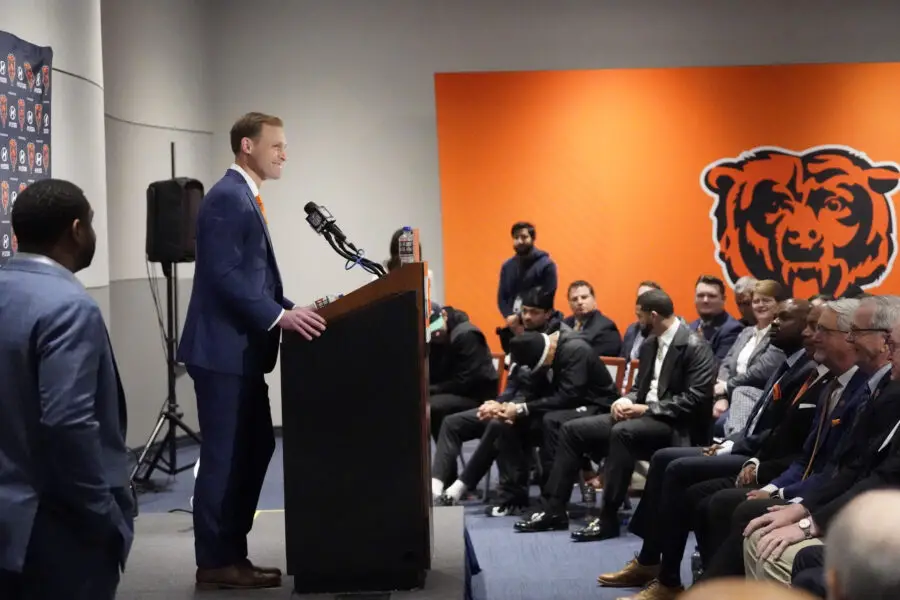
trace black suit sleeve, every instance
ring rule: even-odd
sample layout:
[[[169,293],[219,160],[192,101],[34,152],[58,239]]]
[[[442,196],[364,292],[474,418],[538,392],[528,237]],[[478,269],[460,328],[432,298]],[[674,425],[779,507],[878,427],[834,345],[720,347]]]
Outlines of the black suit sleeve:
[[[615,357],[621,352],[622,340],[620,333],[616,325],[612,321],[607,320],[590,333],[588,341],[596,356]]]
[[[651,404],[648,413],[652,415],[666,417],[676,421],[692,417],[698,408],[707,403],[713,397],[713,390],[716,378],[716,360],[708,344],[704,342],[691,342],[686,345],[683,368],[685,369],[683,390],[679,393],[659,399],[657,403]]]
[[[485,343],[481,334],[475,331],[471,331],[462,334],[452,342],[451,349],[455,356],[455,368],[449,379],[430,385],[430,394],[455,394],[465,396],[471,389],[472,385],[482,368],[482,361],[484,356],[483,347]]]
[[[889,451],[890,455],[867,477],[860,480],[852,487],[825,504],[818,507],[811,506],[805,502],[803,504],[810,510],[813,519],[820,529],[827,529],[829,523],[840,510],[856,497],[865,492],[876,489],[888,487],[895,488],[900,486],[900,444],[896,433]]]
[[[554,394],[526,402],[526,407],[529,414],[543,413],[555,410],[576,408],[584,403],[590,375],[591,361],[598,361],[597,357],[592,356],[592,352],[587,346],[580,344],[560,347],[553,363],[554,373]]]

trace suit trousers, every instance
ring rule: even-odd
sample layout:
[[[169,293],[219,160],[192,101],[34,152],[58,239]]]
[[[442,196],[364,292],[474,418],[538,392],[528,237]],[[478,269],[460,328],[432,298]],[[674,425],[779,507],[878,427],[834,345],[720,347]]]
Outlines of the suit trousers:
[[[630,530],[645,539],[638,560],[643,565],[660,565],[659,581],[663,584],[674,588],[681,585],[681,564],[692,523],[691,507],[687,493],[692,485],[727,475],[736,476],[746,459],[737,455],[703,456],[699,447],[687,448],[675,448],[660,449],[653,455],[642,499],[630,524]]]
[[[436,443],[438,439],[441,427],[446,417],[451,415],[480,407],[484,401],[460,395],[454,394],[436,394],[429,397],[430,423],[431,436]]]
[[[712,507],[710,511],[710,518],[716,521],[710,523],[710,528],[720,528],[728,531],[721,546],[717,549],[709,562],[704,565],[704,572],[700,579],[704,581],[722,577],[745,576],[744,557],[744,537],[743,532],[750,521],[766,513],[769,507],[784,504],[783,500],[772,498],[744,500],[739,503],[728,519],[725,512]],[[734,490],[729,499],[733,499],[737,492],[747,494],[744,490]]]
[[[196,561],[198,568],[218,568],[242,563],[247,557],[247,536],[252,527],[262,487],[275,446],[274,434],[267,386],[263,374],[246,376],[218,373],[188,365],[188,372],[194,382],[202,441],[199,468],[195,484],[193,511]]]
[[[721,503],[722,498],[729,496],[735,498],[730,504],[729,520],[736,506],[745,500],[749,488],[735,489],[735,477],[722,477],[707,480],[693,485],[686,491],[686,498],[697,543],[697,547],[704,565],[709,564],[715,552],[724,542],[730,532],[730,528],[711,527],[709,514],[714,499],[718,507]]]
[[[805,590],[824,600],[827,595],[827,590],[824,577],[825,551],[825,546],[820,544],[804,547],[797,552],[792,565],[791,587]]]
[[[0,599],[9,600],[111,600],[115,597],[120,578],[120,565],[122,542],[120,536],[111,533],[107,540],[89,539],[68,516],[64,517],[39,508],[35,519],[22,573],[0,572]]]
[[[558,513],[564,511],[582,466],[582,458],[586,453],[599,464],[605,457],[603,501],[602,511],[605,518],[617,519],[618,510],[625,500],[636,461],[649,459],[655,451],[671,445],[674,431],[669,424],[650,416],[645,416],[618,422],[614,421],[610,413],[571,420],[563,425],[560,432],[559,441],[551,472],[543,491],[543,499],[548,509]]]
[[[795,558],[802,549],[810,547],[823,546],[821,539],[810,539],[789,545],[777,559],[761,560],[757,551],[757,545],[762,536],[758,529],[744,540],[744,565],[747,578],[762,581],[773,581],[787,585],[791,585],[793,566]]]

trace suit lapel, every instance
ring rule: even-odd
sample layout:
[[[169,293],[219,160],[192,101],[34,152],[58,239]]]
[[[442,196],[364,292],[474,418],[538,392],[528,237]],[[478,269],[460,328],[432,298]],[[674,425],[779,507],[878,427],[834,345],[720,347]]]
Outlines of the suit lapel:
[[[752,352],[749,358],[748,364],[753,362],[760,354],[766,350],[769,344],[769,337],[767,334],[757,345]]]
[[[661,366],[659,376],[657,394],[657,398],[662,398],[665,394],[671,382],[670,381],[675,365],[679,362],[686,343],[686,338],[689,334],[684,331],[684,327],[679,327],[666,354]]]

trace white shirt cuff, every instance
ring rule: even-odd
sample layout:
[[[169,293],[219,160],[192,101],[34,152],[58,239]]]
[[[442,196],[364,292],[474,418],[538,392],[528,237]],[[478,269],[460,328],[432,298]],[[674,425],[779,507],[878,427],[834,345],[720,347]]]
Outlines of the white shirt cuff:
[[[286,311],[282,307],[282,309],[278,316],[270,326],[268,329],[270,331],[275,327],[284,315]]]
[[[731,440],[726,440],[722,443],[722,447],[716,450],[716,456],[723,455],[730,455],[734,442]]]
[[[758,469],[760,462],[757,458],[750,458],[743,464],[742,468],[748,466],[746,465],[752,464]]]
[[[796,497],[788,501],[789,504],[800,504],[804,501],[802,497]],[[781,493],[784,490],[780,490]],[[783,497],[783,492],[782,495]]]
[[[629,406],[633,405],[633,403],[630,399],[626,397],[623,397],[613,402],[612,406],[623,406],[621,405]]]
[[[759,490],[770,494],[778,490],[777,486],[776,486],[772,484],[768,484]]]

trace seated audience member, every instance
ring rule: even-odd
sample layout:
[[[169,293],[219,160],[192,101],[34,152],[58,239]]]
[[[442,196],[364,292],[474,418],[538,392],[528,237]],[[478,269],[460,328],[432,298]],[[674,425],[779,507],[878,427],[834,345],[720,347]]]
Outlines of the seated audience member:
[[[511,229],[515,255],[503,263],[500,273],[497,298],[499,311],[509,325],[513,321],[523,303],[523,294],[534,288],[540,287],[552,298],[556,293],[558,282],[556,265],[548,253],[535,247],[536,229],[530,222],[516,222]]]
[[[404,232],[404,228],[400,228],[393,233],[389,243],[389,258],[383,262],[383,265],[389,273],[395,270],[401,266],[399,247],[399,239]],[[433,289],[434,285],[433,280],[434,280],[433,271],[429,268],[427,274],[430,287]],[[439,305],[432,301],[430,307],[432,311],[439,310]],[[419,247],[420,258],[424,260],[422,253],[422,247],[420,242]],[[373,275],[371,279],[373,281],[378,279],[378,275]]]
[[[597,307],[593,286],[586,281],[578,280],[569,285],[568,292],[568,301],[573,312],[572,316],[566,318],[565,323],[585,338],[597,356],[616,357],[621,352],[622,340],[621,335],[615,323],[599,311]]]
[[[824,560],[827,597],[833,600],[895,600],[900,597],[900,520],[897,508],[900,504],[900,492],[896,489],[883,489],[864,493],[852,501],[838,513],[827,534]],[[826,598],[826,590],[815,590],[821,598]]]
[[[644,540],[640,553],[619,572],[600,575],[597,580],[603,587],[641,587],[653,582],[652,591],[643,592],[635,598],[669,597],[681,591],[681,564],[685,546],[691,526],[691,517],[683,493],[692,484],[719,477],[729,477],[732,481],[748,458],[752,457],[764,439],[772,437],[771,428],[782,421],[788,408],[794,405],[794,397],[809,390],[810,375],[816,373],[816,365],[811,359],[812,350],[804,347],[804,332],[808,341],[813,334],[806,324],[810,309],[807,301],[794,299],[783,302],[773,325],[772,342],[784,350],[790,357],[769,380],[751,418],[742,432],[723,444],[706,448],[665,448],[654,453],[642,498],[629,524],[629,529]]]
[[[746,327],[751,326],[755,324],[755,317],[752,306],[752,292],[758,280],[750,275],[741,277],[735,282],[734,287],[735,300],[740,316],[739,322]]]
[[[554,464],[542,494],[542,509],[514,525],[518,532],[532,532],[569,529],[566,505],[581,468],[583,455],[590,455],[598,464],[605,458],[604,471],[603,509],[595,532],[588,532],[587,538],[580,532],[573,532],[574,539],[604,539],[619,536],[618,511],[626,497],[635,461],[649,459],[655,450],[673,445],[699,443],[709,430],[715,369],[715,359],[709,346],[676,317],[670,296],[659,290],[652,290],[640,295],[635,312],[642,326],[648,326],[651,334],[642,347],[638,380],[632,392],[612,404],[611,413],[569,421],[562,427]]]
[[[432,333],[429,357],[430,396],[429,403],[431,433],[436,442],[444,418],[449,415],[480,406],[484,401],[497,398],[498,372],[494,366],[491,352],[484,335],[470,320],[466,313],[451,306],[447,306],[432,313]]]
[[[728,412],[727,417],[717,435],[722,438],[742,429],[756,399],[739,404],[730,411],[730,399],[735,388],[740,387],[762,388],[770,376],[785,360],[785,354],[780,348],[770,343],[770,327],[775,317],[779,303],[786,299],[784,288],[773,280],[765,280],[757,283],[752,292],[752,303],[756,324],[742,330],[719,368],[718,379],[714,389],[715,399],[712,417],[719,419]]]
[[[835,470],[846,436],[853,436],[855,419],[859,408],[867,403],[872,392],[879,393],[886,386],[884,359],[857,352],[855,345],[847,340],[851,325],[864,329],[872,328],[872,310],[865,306],[858,316],[854,314],[861,304],[856,300],[843,299],[826,304],[822,310],[817,330],[817,358],[837,376],[830,381],[816,411],[812,427],[805,441],[802,457],[794,460],[784,471],[763,487],[738,488],[718,491],[708,499],[706,535],[720,539],[718,547],[708,546],[703,579],[744,574],[743,544],[744,530],[752,519],[766,512],[768,507],[783,504],[794,499],[818,494]],[[756,470],[760,473],[767,467],[761,463]],[[869,340],[859,340],[860,344],[872,344]],[[889,311],[882,307],[883,314]]]
[[[876,364],[886,363],[870,379],[863,394],[864,400],[850,429],[844,436],[825,472],[814,485],[802,495],[794,498],[791,506],[765,514],[751,521],[744,532],[750,536],[745,540],[745,566],[748,576],[759,579],[772,579],[786,583],[790,581],[795,556],[804,546],[818,544],[835,512],[865,490],[900,483],[900,458],[896,457],[892,442],[900,416],[900,384],[896,383],[900,370],[894,371],[888,359],[900,364],[900,357],[891,358],[892,350],[888,348],[888,339],[893,346],[900,338],[900,297],[880,297],[863,300],[859,313],[868,306],[877,305],[868,312],[875,317],[854,321],[868,321],[863,328],[858,322],[851,333],[860,354],[860,370],[867,370],[865,363]]]
[[[690,588],[687,592],[679,596],[679,600],[814,600],[814,598],[805,592],[770,583],[759,582],[738,578],[731,578],[707,582]]]
[[[644,340],[650,335],[649,327],[637,321],[631,324],[627,327],[623,337],[623,342],[620,354],[621,357],[627,360],[637,360],[639,357],[639,352]],[[645,280],[640,283],[637,289],[636,299],[644,293],[651,290],[663,290],[656,282]]]
[[[460,478],[444,489],[448,459],[456,457],[436,457],[433,473],[433,492],[441,506],[456,503],[468,489],[473,489],[484,476],[499,454],[506,469],[496,505],[488,508],[488,516],[504,516],[528,505],[528,462],[526,450],[533,429],[541,427],[542,420],[551,418],[567,420],[599,412],[607,412],[617,394],[610,374],[584,339],[569,329],[550,334],[527,332],[515,337],[510,343],[510,356],[514,366],[531,370],[531,385],[527,391],[508,390],[500,400],[487,402],[475,411],[460,413],[446,420],[440,435],[439,449],[458,446],[458,440],[467,436],[467,429],[484,430],[478,447],[469,460]],[[545,436],[544,447],[557,444]]]
[[[697,281],[695,287],[695,305],[699,318],[690,324],[691,330],[696,332],[709,343],[716,359],[717,363],[722,364],[744,327],[744,326],[725,311],[725,286],[722,280],[710,275],[702,275]]]

